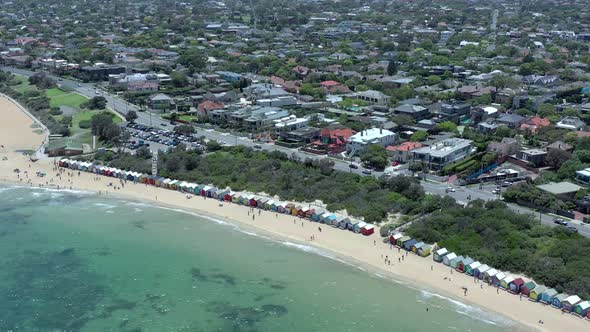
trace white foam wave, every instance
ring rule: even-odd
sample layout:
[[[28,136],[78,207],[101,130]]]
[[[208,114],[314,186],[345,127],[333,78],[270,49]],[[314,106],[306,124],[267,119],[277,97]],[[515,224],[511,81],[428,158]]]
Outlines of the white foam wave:
[[[112,205],[104,203],[94,203],[93,206],[100,207],[107,209],[110,209],[118,207],[116,205]]]
[[[435,293],[429,292],[424,290],[420,290],[421,295],[426,299],[433,298],[433,297],[441,299],[447,301],[455,306],[455,311],[458,313],[483,322],[493,325],[504,325],[508,326],[513,325],[513,322],[507,319],[504,319],[493,314],[488,313],[476,307],[469,305],[457,300]]]

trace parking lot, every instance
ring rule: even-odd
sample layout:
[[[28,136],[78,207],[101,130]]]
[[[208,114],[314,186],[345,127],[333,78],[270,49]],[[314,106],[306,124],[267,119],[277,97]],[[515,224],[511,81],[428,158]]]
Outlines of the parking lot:
[[[129,143],[126,146],[127,150],[134,151],[143,146],[147,147],[154,152],[158,150],[165,151],[170,148],[175,147],[182,143],[187,146],[188,149],[204,149],[196,135],[185,136],[172,131],[154,128],[147,126],[131,123],[127,123],[126,128],[130,135]]]

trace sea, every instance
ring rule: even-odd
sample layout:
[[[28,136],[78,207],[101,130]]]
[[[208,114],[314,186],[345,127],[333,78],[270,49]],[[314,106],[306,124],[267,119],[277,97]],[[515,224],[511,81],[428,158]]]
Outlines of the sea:
[[[485,332],[515,330],[518,326],[511,320],[411,284],[387,278],[310,246],[272,238],[215,218],[174,209],[118,199],[101,197],[91,193],[4,185],[0,189],[0,331],[226,331],[230,332],[375,331],[470,331]]]

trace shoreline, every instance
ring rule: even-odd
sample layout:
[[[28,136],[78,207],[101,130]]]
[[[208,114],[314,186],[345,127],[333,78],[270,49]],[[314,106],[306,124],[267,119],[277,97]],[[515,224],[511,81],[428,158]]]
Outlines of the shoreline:
[[[15,182],[0,178],[0,187],[5,186],[22,189],[35,189],[59,191],[66,192],[74,195],[83,193],[97,197],[144,205],[158,209],[165,209],[206,219],[219,225],[229,227],[233,230],[311,254],[317,255],[357,269],[375,278],[379,278],[398,285],[412,289],[428,297],[437,297],[446,301],[451,305],[465,307],[479,312],[479,316],[471,317],[475,320],[497,326],[509,327],[513,331],[526,331],[539,330],[537,326],[528,325],[499,312],[486,312],[485,307],[467,297],[459,297],[441,288],[433,287],[429,285],[420,285],[406,276],[345,254],[323,245],[303,240],[284,233],[274,232],[257,225],[218,215],[202,209],[184,206],[152,200],[148,203],[137,199],[137,197],[123,193],[103,195],[93,189],[76,187],[64,188],[53,186],[26,185],[21,182]],[[233,207],[241,207],[249,210],[248,207],[231,203],[223,203]],[[484,314],[492,317],[482,317]],[[302,218],[303,222],[310,222]],[[289,214],[283,216],[290,218]],[[209,198],[207,200],[217,201]],[[458,307],[453,310],[458,311]]]
[[[589,322],[569,314],[563,314],[558,310],[514,296],[482,283],[475,283],[474,279],[433,261],[431,256],[424,258],[393,249],[377,234],[369,237],[292,216],[256,209],[251,213],[248,207],[197,196],[187,199],[187,194],[142,184],[127,182],[120,191],[106,186],[110,182],[118,184],[119,179],[105,177],[94,174],[67,170],[59,178],[52,159],[42,159],[33,163],[25,156],[14,151],[33,145],[39,146],[41,142],[40,135],[24,130],[22,126],[30,125],[31,119],[23,120],[26,115],[13,105],[12,110],[6,110],[7,120],[0,124],[0,132],[11,132],[14,137],[0,138],[6,147],[0,150],[0,157],[5,156],[9,159],[0,161],[0,182],[27,187],[27,181],[18,179],[25,176],[23,171],[28,171],[27,180],[42,188],[65,190],[69,188],[85,191],[114,199],[120,198],[159,207],[167,207],[220,220],[239,227],[270,235],[271,239],[286,240],[335,254],[335,259],[366,268],[369,273],[377,274],[395,282],[401,280],[421,290],[430,291],[444,297],[474,306],[482,311],[508,318],[524,328],[542,331],[576,331],[587,330],[590,326]],[[35,177],[37,170],[47,173],[46,177]],[[469,287],[469,295],[464,297],[462,287]],[[391,265],[386,265],[383,257],[390,257]],[[16,168],[22,169],[19,177],[12,170]],[[69,172],[74,176],[63,176]],[[314,236],[315,240],[311,241],[309,236]],[[537,323],[542,319],[544,324]]]

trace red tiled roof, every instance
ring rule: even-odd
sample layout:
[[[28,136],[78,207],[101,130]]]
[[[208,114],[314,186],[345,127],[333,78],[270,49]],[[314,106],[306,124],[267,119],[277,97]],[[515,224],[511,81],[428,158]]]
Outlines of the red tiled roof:
[[[328,80],[330,81],[325,81],[320,83],[321,86],[324,87],[330,87],[340,85],[340,83],[332,80]]]
[[[418,142],[404,142],[400,144],[395,146],[388,146],[386,149],[389,151],[410,151],[424,146],[424,145]]]

